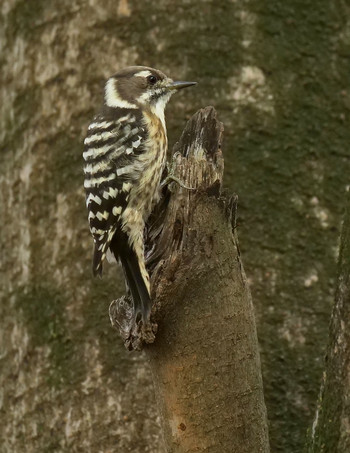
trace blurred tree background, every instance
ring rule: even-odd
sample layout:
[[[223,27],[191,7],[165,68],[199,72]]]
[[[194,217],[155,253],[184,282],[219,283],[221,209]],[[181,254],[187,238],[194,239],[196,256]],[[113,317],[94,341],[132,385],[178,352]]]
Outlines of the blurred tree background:
[[[87,125],[101,104],[104,79],[123,67],[136,64],[156,67],[175,79],[197,80],[200,85],[173,98],[167,110],[170,147],[177,140],[187,119],[201,107],[213,104],[225,126],[225,180],[227,188],[239,196],[238,232],[246,271],[249,278],[256,311],[263,366],[265,396],[270,423],[271,451],[287,453],[301,452],[313,418],[321,377],[335,282],[339,232],[350,168],[349,141],[350,6],[346,1],[254,0],[153,1],[119,0],[1,0],[0,35],[1,54],[0,201],[1,234],[0,283],[2,328],[0,332],[0,440],[2,452],[140,452],[163,453],[150,373],[143,354],[128,354],[112,329],[107,315],[109,302],[125,292],[121,272],[114,267],[107,267],[103,280],[92,280],[90,260],[92,245],[87,222],[83,189],[82,144]]]

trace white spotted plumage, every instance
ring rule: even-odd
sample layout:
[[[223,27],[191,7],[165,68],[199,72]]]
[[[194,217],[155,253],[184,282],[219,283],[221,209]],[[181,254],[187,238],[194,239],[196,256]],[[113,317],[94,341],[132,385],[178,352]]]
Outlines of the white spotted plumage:
[[[112,187],[111,186],[108,190],[104,190],[102,194],[102,197],[107,200],[110,198],[116,198],[116,197],[118,193],[118,189],[116,189]]]
[[[150,283],[144,257],[144,233],[145,223],[160,193],[160,182],[166,161],[167,141],[164,114],[165,107],[173,92],[179,85],[190,86],[191,82],[174,82],[158,70],[145,67],[130,67],[113,76],[105,84],[104,105],[100,114],[96,116],[88,128],[88,132],[84,142],[85,178],[86,202],[89,213],[88,218],[95,245],[93,269],[95,275],[102,273],[102,265],[106,255],[112,254],[122,265],[135,307],[135,311],[141,312],[143,318],[148,318],[150,310]]]
[[[95,187],[100,187],[103,183],[114,180],[116,179],[116,175],[112,173],[112,174],[105,176],[104,176],[97,178],[85,179],[84,183],[84,187],[85,189],[89,189]],[[87,174],[84,175],[87,176]]]

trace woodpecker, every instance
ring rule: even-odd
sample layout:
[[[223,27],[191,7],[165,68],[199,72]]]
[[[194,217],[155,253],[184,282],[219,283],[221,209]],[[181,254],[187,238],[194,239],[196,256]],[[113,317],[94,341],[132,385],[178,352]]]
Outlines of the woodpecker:
[[[104,258],[114,257],[122,266],[127,286],[133,299],[135,318],[148,322],[151,310],[150,279],[145,265],[144,250],[144,232],[145,224],[155,203],[159,200],[161,176],[166,163],[167,139],[164,110],[170,98],[177,90],[194,85],[196,82],[174,81],[158,70],[141,66],[132,66],[124,69],[109,78],[105,84],[103,105],[101,110],[89,126],[84,143],[84,183],[89,225],[94,241],[93,264],[93,274],[101,276]]]

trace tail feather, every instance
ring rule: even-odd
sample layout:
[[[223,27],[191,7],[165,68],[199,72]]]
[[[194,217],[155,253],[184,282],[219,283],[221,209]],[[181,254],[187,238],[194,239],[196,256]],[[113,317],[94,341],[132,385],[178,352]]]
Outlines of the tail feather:
[[[120,259],[127,279],[127,283],[131,293],[134,302],[135,314],[141,313],[143,318],[143,319],[147,319],[149,315],[151,308],[151,301],[149,293],[141,272],[140,266],[137,259],[135,252],[131,251],[133,252],[124,257],[120,254]]]
[[[151,309],[151,300],[147,282],[145,280],[144,272],[142,272],[142,264],[134,249],[128,244],[127,236],[124,232],[122,237],[115,237],[111,243],[110,247],[117,260],[119,260],[123,268],[126,280],[134,303],[135,315],[141,314],[143,319],[146,320],[149,316]]]
[[[102,252],[98,250],[98,246],[99,245],[95,244],[93,257],[92,270],[94,277],[98,276],[101,277],[102,277],[102,269],[103,271],[102,264]]]

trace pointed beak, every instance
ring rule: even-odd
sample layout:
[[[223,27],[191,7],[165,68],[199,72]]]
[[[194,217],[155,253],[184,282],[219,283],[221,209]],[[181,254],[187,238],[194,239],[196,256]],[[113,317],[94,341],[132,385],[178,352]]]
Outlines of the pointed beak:
[[[170,90],[177,90],[191,86],[196,85],[197,83],[197,82],[179,81],[176,81],[172,82],[166,87]]]

